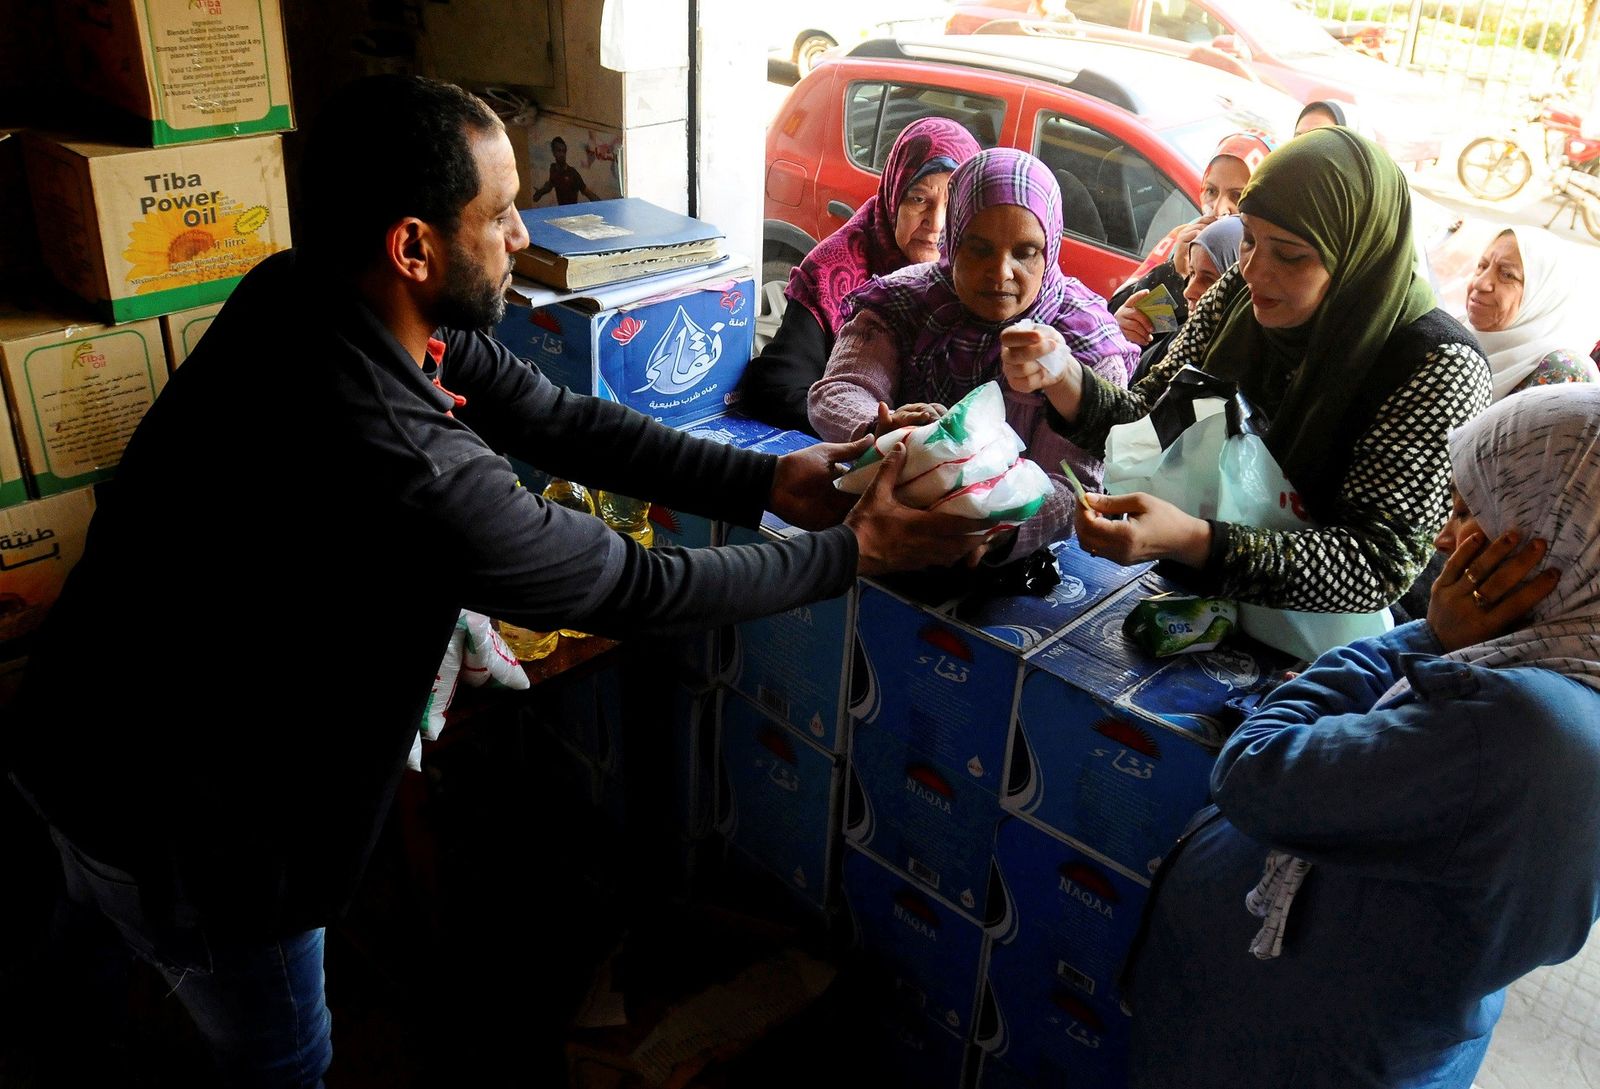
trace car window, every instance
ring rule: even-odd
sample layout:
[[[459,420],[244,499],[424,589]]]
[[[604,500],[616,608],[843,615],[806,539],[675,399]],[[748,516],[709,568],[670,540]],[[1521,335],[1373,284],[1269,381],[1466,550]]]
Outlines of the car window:
[[[1133,0],[1065,0],[1060,6],[1079,20],[1092,23],[1126,28],[1130,25],[1133,8]]]
[[[1209,44],[1217,37],[1228,32],[1221,22],[1192,0],[1153,0],[1151,8],[1149,34],[1193,44]]]
[[[953,119],[965,126],[983,148],[996,147],[1006,106],[1002,99],[947,88],[879,82],[858,82],[850,86],[846,94],[844,122],[847,148],[852,162],[867,170],[880,173],[895,140],[906,126],[923,117],[938,116]]]
[[[1068,234],[1135,257],[1142,257],[1169,227],[1198,215],[1198,209],[1180,188],[1136,150],[1107,133],[1060,114],[1042,112],[1035,133],[1033,153],[1052,169],[1061,188],[1064,226]]]

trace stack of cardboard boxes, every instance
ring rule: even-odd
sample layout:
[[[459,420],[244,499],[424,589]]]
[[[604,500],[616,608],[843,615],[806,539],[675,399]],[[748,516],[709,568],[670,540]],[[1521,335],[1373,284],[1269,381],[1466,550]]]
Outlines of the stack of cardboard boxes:
[[[0,196],[7,220],[0,273],[0,352],[8,411],[0,419],[0,537],[8,543],[0,557],[0,657],[14,657],[48,608],[80,551],[93,502],[90,486],[109,477],[138,422],[238,280],[260,259],[291,244],[279,131],[291,127],[286,53],[277,3],[226,6],[218,0],[113,0],[92,5],[62,5],[57,18],[61,75],[95,107],[78,112],[104,126],[96,132],[16,131],[0,135]],[[35,261],[76,300],[40,283]]]

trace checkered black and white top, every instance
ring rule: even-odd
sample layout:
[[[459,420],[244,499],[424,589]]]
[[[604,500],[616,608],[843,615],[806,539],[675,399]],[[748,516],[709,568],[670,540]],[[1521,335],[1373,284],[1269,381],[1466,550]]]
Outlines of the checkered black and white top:
[[[1487,408],[1491,395],[1488,363],[1463,328],[1436,309],[1393,335],[1382,353],[1395,372],[1412,375],[1380,401],[1364,426],[1354,427],[1348,450],[1329,450],[1330,466],[1343,468],[1334,511],[1317,530],[1270,531],[1237,524],[1218,524],[1224,538],[1214,543],[1211,566],[1218,594],[1272,607],[1321,612],[1366,612],[1389,606],[1411,586],[1432,551],[1432,540],[1449,512],[1450,465],[1445,441],[1450,431]],[[1078,419],[1070,426],[1052,413],[1053,421],[1070,441],[1092,453],[1102,453],[1109,428],[1144,416],[1184,365],[1200,367],[1230,299],[1244,286],[1234,266],[1201,298],[1164,358],[1137,384],[1126,390],[1088,374]]]

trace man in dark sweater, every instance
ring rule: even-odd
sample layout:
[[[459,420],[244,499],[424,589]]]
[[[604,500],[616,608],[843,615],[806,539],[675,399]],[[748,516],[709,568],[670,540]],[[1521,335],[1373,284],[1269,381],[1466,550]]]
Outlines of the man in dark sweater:
[[[139,427],[95,515],[84,555],[40,635],[25,684],[0,739],[11,778],[52,829],[72,899],[110,920],[126,944],[162,969],[234,1084],[316,1086],[331,1056],[322,984],[322,929],[349,901],[386,814],[451,627],[463,606],[541,631],[567,627],[616,636],[685,631],[749,618],[842,593],[857,574],[952,562],[972,553],[974,523],[902,508],[881,485],[850,510],[830,481],[864,444],[824,446],[778,458],[693,440],[616,404],[565,392],[480,331],[500,316],[513,253],[528,241],[513,201],[519,185],[511,147],[493,112],[457,87],[409,77],[378,77],[348,87],[330,106],[306,149],[302,249],[272,257],[247,276]],[[699,550],[643,549],[595,519],[545,502],[522,486],[501,452],[590,484],[752,526],[765,508],[816,531],[781,543]]]

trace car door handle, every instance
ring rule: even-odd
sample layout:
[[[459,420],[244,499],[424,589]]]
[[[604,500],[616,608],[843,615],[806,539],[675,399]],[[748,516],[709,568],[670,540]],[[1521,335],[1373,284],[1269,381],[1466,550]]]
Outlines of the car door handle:
[[[854,214],[854,210],[850,206],[839,200],[831,200],[826,207],[826,211],[831,215],[847,221]]]

